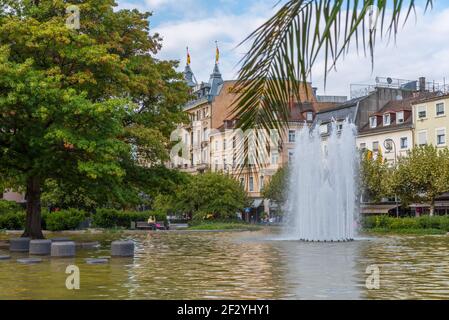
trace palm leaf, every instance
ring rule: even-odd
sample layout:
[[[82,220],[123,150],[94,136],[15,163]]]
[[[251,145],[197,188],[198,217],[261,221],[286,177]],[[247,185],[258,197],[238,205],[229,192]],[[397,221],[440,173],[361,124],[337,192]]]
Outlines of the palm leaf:
[[[302,101],[299,93],[301,84],[305,84],[317,59],[323,57],[325,62],[325,83],[329,70],[336,67],[337,61],[348,52],[353,41],[358,51],[361,46],[365,53],[368,51],[373,64],[376,37],[395,39],[401,21],[406,22],[415,10],[415,0],[290,0],[281,7],[276,14],[247,37],[242,43],[251,43],[250,50],[242,59],[236,89],[241,93],[236,99],[230,114],[239,120],[238,126],[244,130],[252,128],[261,129],[283,129],[288,125],[289,113],[289,101]],[[371,28],[368,18],[374,7],[378,11],[377,28]],[[426,0],[426,10],[433,8],[433,0]],[[402,18],[401,14],[405,9],[407,14]],[[376,31],[380,29],[380,34]]]

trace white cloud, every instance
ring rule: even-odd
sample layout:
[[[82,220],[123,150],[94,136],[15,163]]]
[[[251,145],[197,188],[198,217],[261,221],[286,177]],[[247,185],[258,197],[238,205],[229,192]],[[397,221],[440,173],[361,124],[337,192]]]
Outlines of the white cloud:
[[[408,80],[416,80],[421,76],[425,76],[428,81],[442,82],[445,77],[448,84],[449,77],[449,43],[447,39],[447,32],[449,28],[449,9],[438,11],[431,11],[424,15],[421,9],[417,11],[417,24],[411,18],[404,28],[399,30],[396,43],[392,42],[388,44],[387,41],[378,42],[375,50],[374,63],[374,69],[372,70],[370,58],[364,56],[362,49],[358,55],[354,47],[345,59],[340,61],[337,66],[337,72],[332,71],[328,76],[326,94],[342,94],[349,95],[350,84],[373,84],[376,76],[397,78]],[[314,69],[313,83],[323,89],[324,64],[321,60]]]
[[[160,54],[161,58],[181,60],[181,68],[183,68],[185,61],[185,49],[188,45],[192,61],[191,65],[198,81],[207,81],[213,68],[215,56],[215,41],[219,41],[220,55],[220,68],[225,79],[234,79],[237,72],[236,65],[246,51],[246,48],[238,46],[243,39],[266,20],[270,15],[272,5],[263,7],[259,3],[257,7],[253,7],[247,12],[240,14],[227,14],[223,12],[217,11],[206,18],[192,20],[174,21],[169,21],[161,24],[154,29],[163,37],[163,48]]]
[[[182,18],[167,20],[156,26],[152,31],[159,32],[164,39],[163,48],[158,57],[162,59],[175,59],[181,61],[180,71],[185,65],[185,47],[189,46],[192,59],[192,68],[199,81],[207,81],[213,68],[215,51],[215,40],[219,41],[221,56],[220,68],[226,79],[233,79],[238,71],[235,67],[246,51],[246,47],[235,48],[247,35],[273,14],[273,0],[258,1],[244,12],[229,12],[224,5],[236,0],[221,0],[214,11],[199,7],[199,2],[194,0],[185,0],[176,2],[172,0],[147,0],[145,10],[151,9],[149,4],[159,6],[160,10],[155,10],[155,14],[163,17],[161,9],[182,11]],[[385,41],[377,43],[374,70],[371,69],[370,57],[364,57],[362,49],[358,55],[353,47],[351,53],[338,63],[336,72],[331,71],[328,75],[326,94],[340,94],[349,95],[350,83],[373,83],[376,76],[387,76],[395,78],[414,80],[421,76],[426,76],[429,81],[435,80],[442,82],[444,77],[449,84],[449,44],[446,33],[449,29],[449,9],[429,12],[423,16],[422,11],[418,9],[416,25],[411,18],[405,28],[399,31],[397,42],[387,45]],[[319,88],[319,93],[324,95],[323,60],[316,64],[313,74],[313,84]]]

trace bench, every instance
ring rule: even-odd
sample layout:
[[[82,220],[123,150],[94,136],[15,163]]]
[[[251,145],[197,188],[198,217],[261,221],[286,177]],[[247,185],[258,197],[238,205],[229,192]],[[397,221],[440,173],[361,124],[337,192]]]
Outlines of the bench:
[[[136,222],[136,229],[145,230],[156,230],[156,224],[152,223],[150,223],[143,221],[139,221],[141,222]]]

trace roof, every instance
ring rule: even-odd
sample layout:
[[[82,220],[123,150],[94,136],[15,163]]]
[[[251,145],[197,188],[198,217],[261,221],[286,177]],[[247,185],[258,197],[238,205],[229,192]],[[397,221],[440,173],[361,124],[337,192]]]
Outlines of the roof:
[[[434,92],[433,95],[430,95],[426,97],[418,99],[412,103],[410,104],[414,105],[427,102],[435,101],[449,98],[449,94],[444,94],[440,92]]]
[[[373,204],[368,204],[364,205],[361,205],[360,210],[361,213],[366,215],[383,214],[388,214],[391,210],[395,209],[399,206],[395,204],[381,204],[377,205]]]
[[[425,97],[435,96],[435,93],[424,92],[426,93],[421,93],[417,96],[408,98],[401,100],[393,100],[389,102],[378,112],[371,114],[371,116],[380,116],[386,113],[396,113],[404,110],[404,122],[399,124],[395,121],[392,121],[390,125],[384,126],[382,122],[375,127],[377,128],[371,128],[369,123],[366,124],[360,129],[359,134],[365,134],[374,133],[395,131],[403,129],[409,129],[412,125],[412,104],[417,101],[421,100]]]

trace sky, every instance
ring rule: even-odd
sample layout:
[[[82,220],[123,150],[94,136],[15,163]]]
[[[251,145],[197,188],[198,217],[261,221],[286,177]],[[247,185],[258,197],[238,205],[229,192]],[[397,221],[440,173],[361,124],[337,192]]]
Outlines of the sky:
[[[136,8],[142,11],[150,11],[154,13],[150,20],[151,32],[158,32],[163,38],[162,49],[156,57],[160,59],[172,59],[180,61],[179,71],[183,71],[186,61],[186,47],[189,47],[192,69],[198,81],[208,81],[215,59],[215,41],[217,41],[220,49],[220,69],[225,80],[235,79],[238,71],[238,63],[248,48],[248,45],[238,46],[249,34],[275,13],[279,6],[275,7],[278,0],[116,0],[121,8]],[[329,72],[326,86],[324,86],[324,64],[322,60],[317,61],[312,73],[311,81],[321,95],[343,95],[350,96],[350,84],[373,84],[376,76],[412,80],[416,80],[423,75],[430,81],[449,84],[449,43],[447,35],[449,31],[449,1],[437,0],[433,10],[424,14],[423,7],[418,7],[422,1],[418,1],[416,21],[413,16],[399,32],[396,43],[384,41],[377,43],[373,68],[369,57],[365,57],[364,52],[357,52],[354,47],[347,56],[337,64],[337,70]]]

